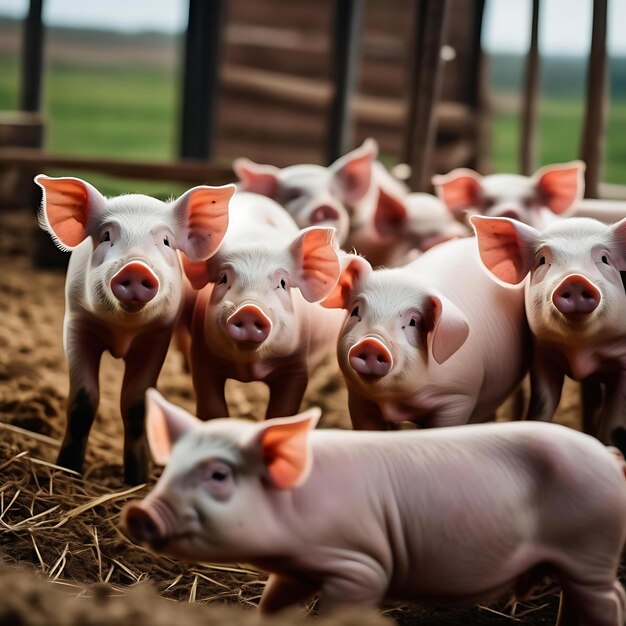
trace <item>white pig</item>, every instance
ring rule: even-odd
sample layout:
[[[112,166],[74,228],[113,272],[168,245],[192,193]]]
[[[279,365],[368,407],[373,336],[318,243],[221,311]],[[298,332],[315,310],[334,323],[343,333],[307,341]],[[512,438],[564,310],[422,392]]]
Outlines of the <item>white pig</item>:
[[[542,232],[514,220],[474,216],[471,220],[476,232],[482,261],[491,274],[506,284],[517,285],[526,278],[526,310],[535,345],[533,365],[531,369],[531,397],[528,418],[551,421],[558,406],[565,375],[583,383],[583,429],[607,443],[615,428],[626,426],[626,293],[621,272],[626,272],[626,219],[610,226],[588,218],[570,218],[551,225]],[[599,385],[604,386],[604,403]]]
[[[517,386],[527,370],[525,347],[527,333],[522,289],[508,290],[490,280],[483,271],[473,237],[440,244],[404,267],[372,271],[371,265],[362,257],[347,255],[342,259],[343,271],[336,288],[323,304],[328,307],[338,307],[351,311],[339,335],[338,360],[348,386],[350,415],[354,427],[359,429],[386,428],[401,420],[411,420],[421,426],[449,426],[491,419],[495,410]]]
[[[121,412],[124,423],[124,464],[126,482],[137,484],[147,480],[147,450],[144,431],[144,395],[147,388],[156,384],[182,303],[182,276],[177,249],[195,261],[210,257],[220,245],[228,224],[228,204],[236,187],[194,187],[174,202],[166,203],[147,196],[137,194],[106,198],[90,184],[76,178],[54,178],[39,174],[34,181],[44,190],[39,222],[62,250],[72,250],[66,277],[66,306],[64,322],[64,347],[69,366],[70,384],[65,435],[58,458],[58,464],[76,471],[82,470],[88,435],[99,404],[99,368],[102,352],[109,351],[114,357],[124,359],[126,367],[121,395]]]
[[[593,438],[562,426],[522,422],[464,426],[420,432],[410,431],[379,433],[313,429],[320,411],[260,423],[230,419],[203,423],[150,390],[148,402],[148,437],[155,462],[167,465],[154,489],[144,500],[126,505],[122,520],[131,538],[162,554],[191,561],[249,563],[270,573],[260,604],[261,610],[270,614],[319,594],[323,613],[349,603],[374,607],[386,599],[462,604],[492,602],[508,590],[526,591],[548,569],[562,586],[559,626],[623,626],[626,598],[616,574],[626,534],[626,488],[623,461]]]
[[[312,227],[300,231],[289,215],[273,200],[255,193],[237,192],[231,202],[230,225],[222,246],[217,254],[206,262],[184,261],[185,271],[194,288],[203,290],[198,294],[192,321],[191,366],[199,416],[203,419],[229,416],[224,394],[225,381],[230,378],[245,382],[265,381],[271,390],[267,418],[297,413],[308,382],[309,374],[334,346],[343,315],[323,308],[316,302],[327,296],[336,284],[340,270],[337,252],[333,244],[334,229],[330,227]]]
[[[574,161],[569,163],[549,165],[540,169],[531,177],[514,174],[496,174],[483,176],[470,169],[462,168],[454,170],[443,176],[433,176],[433,184],[439,196],[452,212],[459,213],[466,212],[494,217],[509,217],[540,228],[553,221],[554,216],[566,214],[574,205],[579,203],[584,193],[584,162]]]

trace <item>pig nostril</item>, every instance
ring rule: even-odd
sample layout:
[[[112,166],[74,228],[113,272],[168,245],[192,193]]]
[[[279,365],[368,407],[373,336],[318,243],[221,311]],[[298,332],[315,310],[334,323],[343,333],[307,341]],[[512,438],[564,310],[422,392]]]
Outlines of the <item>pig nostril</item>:
[[[582,294],[581,294],[584,299],[594,299],[594,295],[587,291],[583,291]]]
[[[147,289],[151,289],[152,288],[152,284],[147,280],[142,280],[141,283],[142,286]]]
[[[561,294],[561,297],[565,299],[569,299],[571,297],[569,292],[565,292]]]
[[[235,327],[240,328],[244,327],[243,326],[243,323],[240,321],[238,321],[234,323]]]
[[[264,330],[264,325],[260,322],[256,321],[254,324],[257,330]]]
[[[380,355],[378,355],[377,358],[377,362],[379,363],[383,363],[385,362],[384,358]]]
[[[120,285],[125,288],[128,288],[130,285],[130,280],[123,280],[125,281],[121,281]]]

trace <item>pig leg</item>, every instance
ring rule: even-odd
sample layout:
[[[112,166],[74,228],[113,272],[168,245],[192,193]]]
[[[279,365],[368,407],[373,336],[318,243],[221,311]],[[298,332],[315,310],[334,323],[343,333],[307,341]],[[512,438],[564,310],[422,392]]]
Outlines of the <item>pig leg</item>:
[[[348,394],[348,404],[350,417],[352,424],[354,430],[387,430],[391,429],[392,425],[384,419],[382,412],[377,404],[368,400],[362,396],[349,389]]]
[[[386,588],[385,580],[381,580],[372,572],[369,577],[365,571],[351,572],[352,576],[348,578],[334,578],[328,579],[324,582],[320,592],[320,614],[327,614],[334,611],[343,606],[377,607],[382,602]]]
[[[148,461],[149,457],[145,429],[145,393],[148,388],[155,386],[167,352],[171,337],[171,329],[146,333],[133,342],[125,358],[125,370],[121,396],[121,413],[124,425],[124,466],[125,482],[132,485],[148,482]]]
[[[282,374],[273,377],[267,381],[270,393],[268,406],[265,414],[266,419],[288,416],[297,414],[308,384],[308,375],[305,369]]]
[[[88,436],[95,417],[99,401],[99,387],[98,376],[101,357],[104,349],[97,337],[86,329],[77,324],[68,323],[65,330],[66,351],[69,367],[70,388],[68,400],[66,429],[57,460],[58,465],[78,472],[82,472]]]
[[[552,421],[560,400],[564,377],[562,369],[549,358],[549,357],[536,346],[533,364],[530,371],[530,379],[531,391],[527,419],[531,420]]]
[[[299,580],[282,576],[275,574],[271,574],[267,582],[260,601],[259,608],[263,614],[268,614],[275,613],[293,605],[305,602],[310,597],[319,590],[319,583]]]
[[[580,387],[582,410],[582,424],[583,432],[595,436],[597,432],[597,426],[598,412],[602,405],[602,386],[596,381],[592,381],[586,379],[581,382]]]
[[[557,626],[624,626],[624,591],[620,584],[616,581],[601,584],[585,585],[571,581],[562,581],[563,589]]]
[[[226,365],[219,362],[207,349],[203,335],[194,334],[192,338],[191,351],[192,378],[196,399],[196,414],[202,421],[229,416],[229,411],[225,396],[225,386],[227,377],[221,372],[225,371]]]
[[[611,380],[607,380],[606,385],[605,406],[603,411],[600,416],[597,438],[604,443],[607,444],[611,442],[611,435],[615,429],[626,427],[626,374],[622,373],[620,375]]]

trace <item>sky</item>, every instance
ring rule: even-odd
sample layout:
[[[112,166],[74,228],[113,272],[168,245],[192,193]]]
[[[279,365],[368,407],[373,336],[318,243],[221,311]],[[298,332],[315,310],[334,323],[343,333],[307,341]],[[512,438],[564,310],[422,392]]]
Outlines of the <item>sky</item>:
[[[152,30],[176,33],[184,29],[186,21],[187,0],[112,0],[98,1],[74,0],[44,0],[44,18],[47,24],[80,27],[92,27],[130,32]],[[592,19],[592,0],[541,0],[542,9],[540,23],[540,48],[543,54],[587,55],[589,47]],[[488,51],[524,53],[528,47],[530,28],[531,0],[486,0],[486,10],[483,44]],[[610,54],[626,57],[626,0],[609,0],[609,23],[608,43]],[[0,15],[22,17],[27,10],[28,0],[0,0]]]

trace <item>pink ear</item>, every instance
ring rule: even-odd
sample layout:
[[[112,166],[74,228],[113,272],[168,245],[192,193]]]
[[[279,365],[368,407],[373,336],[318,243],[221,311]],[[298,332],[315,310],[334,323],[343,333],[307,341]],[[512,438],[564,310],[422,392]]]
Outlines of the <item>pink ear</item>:
[[[613,235],[618,254],[619,263],[618,270],[621,272],[626,272],[626,217],[612,226]]]
[[[336,284],[340,274],[340,267],[337,252],[333,242],[335,229],[331,227],[310,227],[302,230],[290,246],[290,252],[295,264],[295,283],[307,301],[314,302],[321,300],[329,294]]]
[[[430,325],[433,333],[432,344],[432,354],[438,364],[442,364],[447,360],[465,343],[470,331],[467,320],[459,308],[445,297],[437,295],[430,295],[429,299],[432,306]]]
[[[67,250],[75,248],[90,234],[88,226],[92,214],[104,210],[106,200],[94,187],[78,178],[53,178],[43,175],[39,175],[33,180],[43,189],[43,198],[40,216],[40,222],[43,228],[51,234],[56,244],[63,250]]]
[[[337,283],[333,290],[321,304],[326,308],[347,308],[352,300],[352,296],[359,283],[372,273],[373,270],[371,265],[365,258],[352,254],[346,254],[340,257],[340,264],[342,268],[341,274]]]
[[[151,454],[156,464],[163,465],[167,464],[171,455],[171,451],[175,443],[184,435],[197,427],[199,420],[183,409],[166,401],[155,389],[151,388],[146,391],[146,432]]]
[[[584,178],[585,164],[581,161],[574,161],[570,163],[545,166],[536,172],[534,176],[538,199],[542,205],[547,207],[556,214],[563,214],[576,202],[584,196]]]
[[[280,170],[274,166],[268,165],[258,164],[246,158],[239,158],[234,161],[233,165],[233,169],[241,182],[243,190],[260,194],[272,198],[276,198],[279,188],[279,182],[278,178]]]
[[[369,138],[361,146],[345,155],[333,163],[329,168],[333,173],[332,188],[336,195],[345,203],[350,206],[354,206],[367,192],[371,184],[373,163],[378,154],[378,147],[375,141]]]
[[[304,483],[310,471],[312,464],[312,456],[308,433],[316,426],[322,411],[318,408],[312,408],[305,412],[292,417],[282,418],[275,418],[263,424],[260,430],[260,441],[262,458],[267,472],[267,479],[272,486],[278,489],[288,489],[297,487]]]
[[[482,201],[482,191],[481,176],[477,173],[470,169],[464,168],[460,168],[452,171],[445,175],[434,176],[432,180],[434,186],[439,197],[446,205],[451,212],[460,212],[470,208],[480,208]]]
[[[374,217],[374,226],[379,235],[383,237],[387,237],[397,235],[403,230],[408,218],[407,209],[403,202],[398,198],[385,192],[382,188],[379,188],[379,195]]]
[[[480,256],[486,269],[503,282],[511,284],[517,284],[521,282],[531,269],[533,253],[536,239],[539,234],[537,230],[518,221],[507,218],[495,218],[479,216],[472,216],[470,220],[476,234]]]
[[[186,256],[182,256],[182,266],[184,272],[194,289],[199,290],[203,288],[210,280],[210,260],[204,261],[191,261]]]
[[[221,244],[228,226],[228,214],[229,202],[236,189],[235,185],[231,184],[220,187],[199,186],[188,191],[172,204],[172,210],[177,223],[177,231],[176,236],[177,246],[186,256],[195,261],[207,259],[215,253]]]

